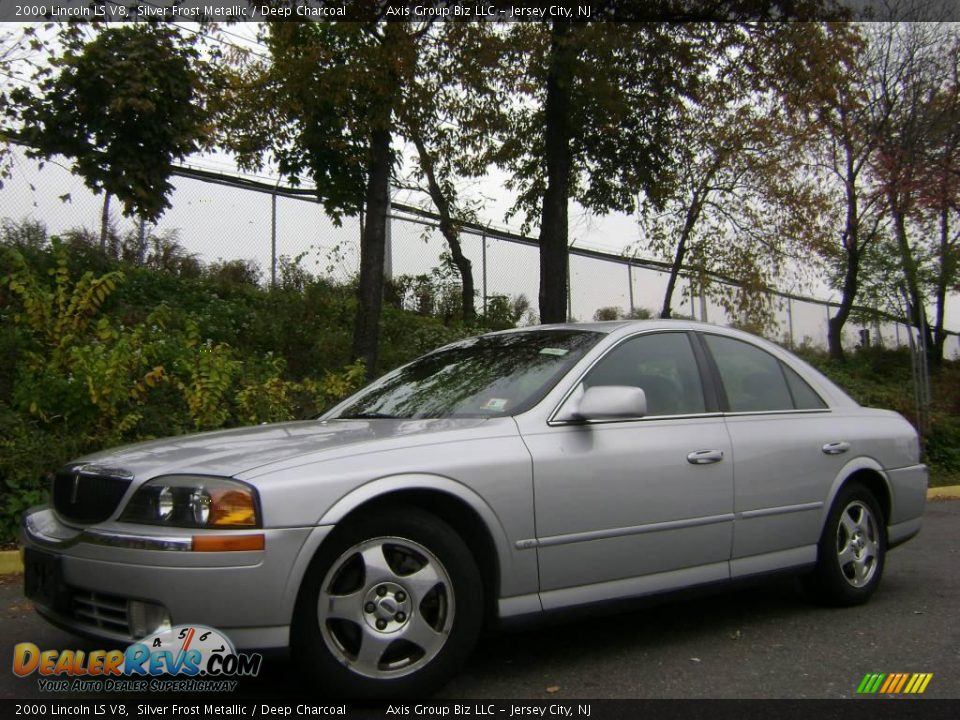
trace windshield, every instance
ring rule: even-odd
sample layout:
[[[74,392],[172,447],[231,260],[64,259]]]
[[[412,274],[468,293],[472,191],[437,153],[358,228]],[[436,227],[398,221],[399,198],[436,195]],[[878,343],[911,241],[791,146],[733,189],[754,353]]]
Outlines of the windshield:
[[[599,333],[576,330],[533,330],[472,338],[429,354],[385,376],[350,400],[330,419],[387,418],[494,417],[517,414],[535,405],[573,365],[603,336]]]

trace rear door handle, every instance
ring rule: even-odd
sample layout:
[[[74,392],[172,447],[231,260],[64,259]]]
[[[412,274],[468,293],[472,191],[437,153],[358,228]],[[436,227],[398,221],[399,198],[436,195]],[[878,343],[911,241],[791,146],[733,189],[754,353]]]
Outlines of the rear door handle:
[[[719,462],[723,459],[723,451],[719,450],[702,450],[692,452],[687,455],[687,461],[692,464],[707,464]]]
[[[850,448],[850,443],[845,441],[837,442],[828,443],[822,446],[822,453],[829,455],[835,455],[847,452]]]

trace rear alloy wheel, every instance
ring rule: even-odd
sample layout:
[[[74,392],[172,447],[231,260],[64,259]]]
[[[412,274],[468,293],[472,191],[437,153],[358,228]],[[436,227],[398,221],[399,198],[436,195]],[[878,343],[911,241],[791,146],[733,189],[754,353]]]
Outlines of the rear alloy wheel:
[[[818,564],[809,579],[809,585],[821,599],[836,605],[855,605],[868,601],[881,579],[885,558],[884,518],[876,500],[868,489],[856,482],[842,488],[833,505],[818,547]]]
[[[295,625],[294,648],[324,685],[337,694],[360,698],[392,697],[421,694],[436,688],[458,669],[472,648],[480,629],[482,588],[476,563],[460,537],[442,521],[416,508],[405,508],[386,515],[371,515],[338,530],[314,560],[302,589]]]
[[[837,530],[837,560],[841,573],[850,585],[855,588],[863,588],[869,584],[880,567],[880,535],[876,520],[870,509],[863,501],[855,500],[847,505],[841,514]]]

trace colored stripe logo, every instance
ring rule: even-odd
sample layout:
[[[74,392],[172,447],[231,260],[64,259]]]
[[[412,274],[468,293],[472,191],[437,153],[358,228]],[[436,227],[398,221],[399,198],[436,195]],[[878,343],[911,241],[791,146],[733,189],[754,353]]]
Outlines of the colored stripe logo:
[[[920,694],[924,693],[933,676],[933,673],[867,673],[856,690],[857,694]]]

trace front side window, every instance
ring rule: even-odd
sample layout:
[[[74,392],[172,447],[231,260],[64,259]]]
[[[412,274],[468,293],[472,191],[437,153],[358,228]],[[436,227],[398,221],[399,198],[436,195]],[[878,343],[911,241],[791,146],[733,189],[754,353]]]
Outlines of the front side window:
[[[756,412],[822,408],[826,405],[802,378],[772,355],[761,349],[743,341],[718,335],[706,334],[704,338],[718,368],[731,412]]]
[[[471,338],[435,351],[385,376],[352,398],[335,414],[324,419],[487,417],[512,415],[525,411],[540,401],[569,369],[604,336],[600,333],[576,330],[535,330]]]
[[[642,388],[646,397],[648,415],[672,415],[705,413],[705,400],[700,374],[688,335],[680,331],[641,335],[627,340],[613,349],[592,368],[583,382],[585,388],[603,385],[629,386]]]

